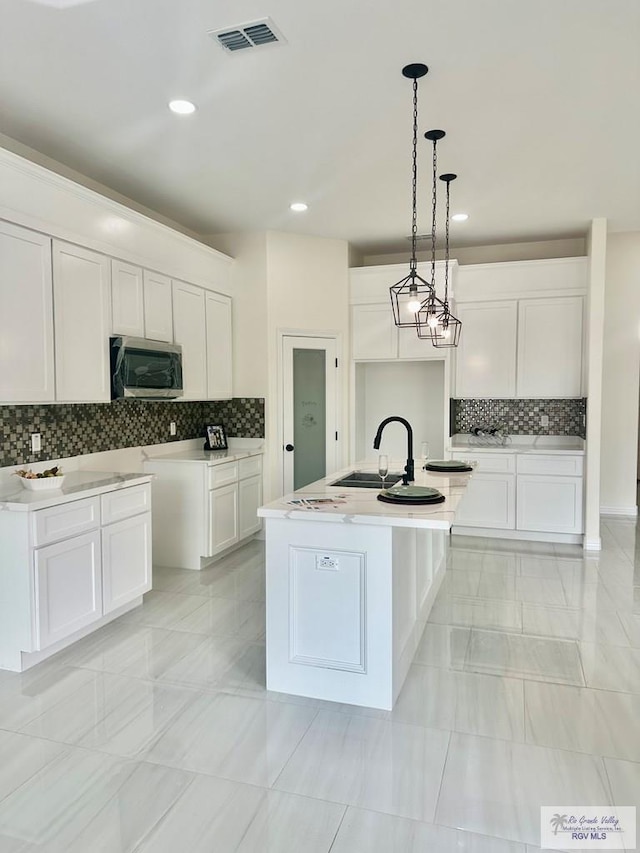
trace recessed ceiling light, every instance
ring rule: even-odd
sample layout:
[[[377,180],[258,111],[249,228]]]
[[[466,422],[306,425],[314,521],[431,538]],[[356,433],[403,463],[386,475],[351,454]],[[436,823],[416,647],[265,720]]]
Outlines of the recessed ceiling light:
[[[295,212],[303,212],[308,209],[308,205],[303,202],[295,202],[290,205],[290,209]]]
[[[466,221],[469,217],[469,215],[465,213],[459,213],[451,215],[451,219],[452,221],[461,222]]]
[[[180,115],[186,115],[191,114],[196,111],[196,106],[192,102],[185,100],[177,99],[169,102],[169,109],[173,112]]]

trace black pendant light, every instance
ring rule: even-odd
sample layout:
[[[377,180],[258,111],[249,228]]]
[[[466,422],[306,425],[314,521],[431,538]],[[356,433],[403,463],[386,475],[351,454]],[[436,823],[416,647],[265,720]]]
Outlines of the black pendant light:
[[[408,275],[390,287],[390,296],[393,310],[395,325],[399,327],[410,327],[417,328],[419,324],[418,313],[425,299],[431,293],[432,285],[419,276],[417,272],[416,244],[417,240],[417,143],[418,121],[417,102],[418,80],[426,75],[429,67],[420,63],[406,65],[402,70],[403,77],[413,80],[413,133],[412,156],[412,215],[411,254]]]
[[[449,232],[450,212],[450,184],[458,176],[452,173],[445,173],[439,177],[446,185],[445,261],[445,276],[444,299],[440,300],[436,295],[435,276],[437,169],[436,144],[445,134],[441,131],[431,131],[424,135],[433,142],[432,219],[432,251],[431,268],[433,291],[418,312],[417,334],[421,338],[429,338],[434,346],[440,348],[458,346],[462,326],[461,321],[454,316],[449,309],[448,294],[450,250]]]

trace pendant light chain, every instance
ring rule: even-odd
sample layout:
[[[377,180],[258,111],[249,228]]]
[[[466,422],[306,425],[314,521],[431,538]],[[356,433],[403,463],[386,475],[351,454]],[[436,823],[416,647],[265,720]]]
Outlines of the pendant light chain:
[[[432,171],[432,217],[431,240],[431,284],[433,291],[435,296],[436,280],[435,272],[436,268],[436,222],[437,200],[437,139],[433,139],[433,146]]]
[[[446,211],[445,234],[445,275],[444,298],[444,306],[446,311],[448,308],[448,293],[449,261],[450,249],[449,238],[450,216],[450,181],[446,181]]]
[[[413,84],[413,135],[412,158],[412,253],[410,261],[410,270],[415,271],[417,267],[416,247],[417,245],[417,145],[418,123],[418,103],[417,99],[418,87],[418,80],[414,77]]]

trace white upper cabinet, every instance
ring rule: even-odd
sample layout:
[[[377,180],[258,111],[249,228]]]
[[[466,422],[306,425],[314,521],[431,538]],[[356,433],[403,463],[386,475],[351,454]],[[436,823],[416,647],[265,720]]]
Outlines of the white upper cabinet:
[[[144,269],[143,273],[144,309],[144,336],[149,339],[168,342],[173,342],[172,290],[170,277]]]
[[[111,260],[112,331],[114,334],[141,337],[145,336],[144,319],[143,275],[141,268],[116,260]]]
[[[6,223],[0,223],[0,344],[3,354],[3,362],[0,374],[0,402],[10,403],[54,401],[54,362],[52,292],[51,239],[38,233]]]
[[[175,343],[181,344],[182,348],[184,399],[199,400],[207,400],[207,350],[205,304],[205,291],[199,287],[173,280],[173,310]]]
[[[458,306],[456,313],[462,324],[462,331],[456,355],[456,397],[461,398],[512,398],[516,396],[516,339],[518,314],[516,301],[469,303]]]
[[[518,351],[517,396],[523,398],[557,397],[564,398],[581,396],[582,374],[583,299],[579,296],[530,300],[521,300],[518,305]]]
[[[55,315],[56,400],[67,402],[85,402],[108,401],[110,397],[109,332],[110,326],[109,282],[110,276],[109,259],[105,256],[77,246],[53,240],[53,268]]]
[[[357,360],[368,360],[379,359],[388,360],[397,358],[397,330],[394,322],[390,301],[386,304],[376,304],[354,305],[352,309],[352,357]]]
[[[230,399],[232,395],[232,314],[231,299],[221,294],[206,292],[205,297],[207,353],[207,399]]]

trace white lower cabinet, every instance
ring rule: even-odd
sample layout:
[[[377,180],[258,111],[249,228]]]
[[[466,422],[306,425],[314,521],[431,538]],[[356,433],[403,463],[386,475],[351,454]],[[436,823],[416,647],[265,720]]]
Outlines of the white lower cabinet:
[[[509,453],[461,451],[455,450],[452,456],[475,463],[475,471],[456,514],[456,526],[491,530],[516,531],[539,534],[579,535],[583,533],[583,457],[579,454]]]
[[[242,539],[258,531],[261,525],[260,520],[257,515],[257,511],[262,503],[262,475],[255,475],[239,482],[238,494],[239,516],[239,538]]]
[[[256,511],[262,502],[262,457],[260,452],[235,459],[231,451],[229,461],[222,461],[214,456],[209,460],[206,453],[187,451],[183,454],[149,459],[144,464],[145,471],[155,474],[153,485],[153,535],[154,561],[156,565],[201,570],[203,562],[217,556],[259,530],[262,525]]]
[[[141,514],[103,527],[102,532],[103,604],[103,614],[110,613],[151,589],[152,577],[151,550],[151,512]]]
[[[40,509],[0,512],[0,541],[4,558],[0,580],[0,668],[22,671],[78,638],[109,621],[109,615],[137,602],[151,587],[151,486],[147,483],[128,487],[112,487],[101,495],[59,503]]]
[[[239,538],[238,509],[238,484],[233,484],[209,491],[209,535],[208,550],[203,556],[214,556],[229,547],[237,543]]]
[[[102,584],[100,530],[94,531],[51,545],[36,550],[34,558],[35,570],[35,596],[36,600],[35,617],[35,649],[42,650],[92,623],[102,615]]]
[[[515,474],[477,473],[472,477],[456,514],[456,524],[474,527],[492,527],[511,530],[515,528]]]

